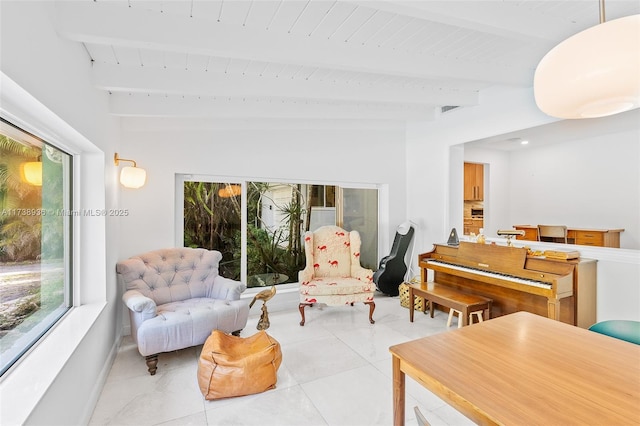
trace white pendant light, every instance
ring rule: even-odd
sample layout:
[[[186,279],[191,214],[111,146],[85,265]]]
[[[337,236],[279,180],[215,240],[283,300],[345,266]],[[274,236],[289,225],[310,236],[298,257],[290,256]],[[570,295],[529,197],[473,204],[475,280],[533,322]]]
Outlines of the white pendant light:
[[[590,118],[608,116],[636,108],[640,106],[640,15],[635,15],[604,22],[604,0],[600,0],[600,24],[583,31],[567,39],[548,52],[539,63],[534,76],[534,94],[536,103],[542,111],[551,116],[568,119]]]

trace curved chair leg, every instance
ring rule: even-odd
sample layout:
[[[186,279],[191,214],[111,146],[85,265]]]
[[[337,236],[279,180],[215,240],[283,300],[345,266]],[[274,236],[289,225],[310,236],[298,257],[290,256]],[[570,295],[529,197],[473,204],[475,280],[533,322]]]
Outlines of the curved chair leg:
[[[301,319],[300,326],[304,326],[305,322],[305,314],[304,309],[307,304],[301,303],[299,305],[299,310],[301,315]]]
[[[369,320],[371,324],[374,324],[375,322],[373,319],[373,313],[375,309],[375,304],[372,300],[371,302],[363,302],[368,305],[369,305]]]
[[[147,356],[145,357],[147,366],[149,371],[150,375],[155,375],[157,370],[158,358],[158,354],[154,354],[154,355]]]

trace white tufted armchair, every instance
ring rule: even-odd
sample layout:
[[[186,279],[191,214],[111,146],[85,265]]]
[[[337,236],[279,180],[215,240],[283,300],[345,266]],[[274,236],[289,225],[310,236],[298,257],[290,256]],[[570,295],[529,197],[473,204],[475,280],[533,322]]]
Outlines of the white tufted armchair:
[[[118,262],[116,268],[118,278],[125,286],[123,300],[129,310],[132,336],[141,355],[145,356],[149,373],[153,376],[157,370],[158,354],[203,344],[214,329],[238,335],[246,325],[249,313],[248,300],[240,300],[241,293],[246,289],[246,284],[218,275],[218,266],[222,256],[220,252],[203,249],[183,248],[169,248],[149,252]]]

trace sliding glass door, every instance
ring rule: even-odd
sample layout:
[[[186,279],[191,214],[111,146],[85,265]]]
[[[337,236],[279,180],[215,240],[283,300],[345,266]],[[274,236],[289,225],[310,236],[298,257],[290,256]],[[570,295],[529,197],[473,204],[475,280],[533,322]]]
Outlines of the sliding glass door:
[[[297,274],[305,265],[303,233],[325,225],[337,225],[349,230],[359,230],[363,242],[361,259],[364,266],[373,269],[377,266],[378,228],[378,188],[353,188],[346,185],[321,185],[317,184],[231,179],[218,179],[200,176],[196,178],[183,176],[182,197],[184,201],[182,231],[184,245],[219,250],[224,255],[220,273],[226,277],[244,280],[250,288],[297,282]]]

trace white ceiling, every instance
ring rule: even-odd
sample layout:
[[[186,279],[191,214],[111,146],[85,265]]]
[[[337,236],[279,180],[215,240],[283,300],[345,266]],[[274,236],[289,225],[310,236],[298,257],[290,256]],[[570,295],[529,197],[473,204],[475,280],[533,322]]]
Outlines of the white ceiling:
[[[599,23],[598,0],[532,1],[452,1],[217,0],[210,1],[82,0],[56,3],[56,28],[61,37],[82,44],[92,65],[94,86],[109,93],[111,113],[118,116],[147,117],[273,118],[399,120],[434,120],[444,106],[472,107],[480,102],[480,92],[492,86],[531,87],[535,67],[545,53],[564,38]],[[607,20],[640,13],[640,0],[608,0],[606,4]]]

